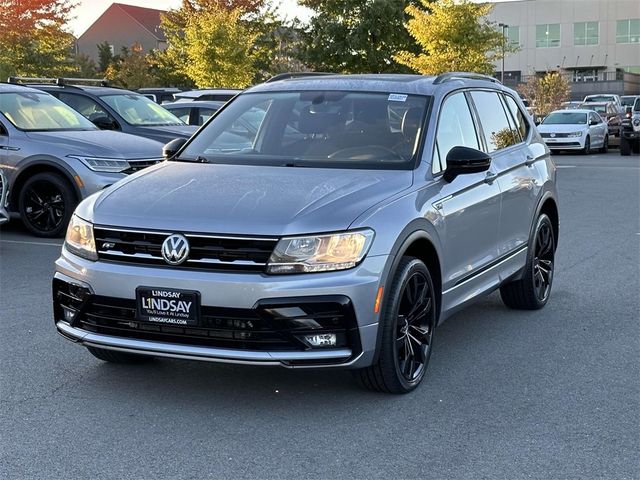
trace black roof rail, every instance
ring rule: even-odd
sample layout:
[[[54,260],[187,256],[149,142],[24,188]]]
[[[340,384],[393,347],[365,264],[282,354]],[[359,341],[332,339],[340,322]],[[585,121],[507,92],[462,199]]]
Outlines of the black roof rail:
[[[489,81],[495,83],[502,84],[499,80],[491,76],[477,73],[467,72],[448,72],[440,75],[435,78],[433,82],[434,85],[440,84],[448,81],[462,79],[468,79]]]
[[[69,83],[96,83],[104,87],[110,86],[107,79],[88,79],[82,78],[60,77],[55,78],[39,77],[10,76],[7,81],[7,83],[14,84],[40,84],[44,83],[49,84],[53,84],[61,86],[74,86]]]
[[[98,79],[79,78],[65,77],[58,77],[56,80],[56,84],[63,86],[63,85],[67,85],[71,83],[81,83],[85,84],[96,83],[100,85],[98,86],[108,87],[109,83],[106,78]]]
[[[319,76],[333,75],[333,73],[327,72],[285,72],[287,73],[282,73],[274,76],[265,81],[264,83],[269,83],[277,81],[289,79],[306,77]]]
[[[51,78],[31,77],[15,76],[11,76],[7,78],[7,83],[13,84],[30,83],[56,83],[57,78]]]

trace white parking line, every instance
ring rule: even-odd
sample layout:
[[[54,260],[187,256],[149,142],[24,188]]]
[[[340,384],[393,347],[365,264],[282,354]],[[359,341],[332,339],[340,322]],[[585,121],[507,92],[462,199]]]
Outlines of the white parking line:
[[[572,165],[557,165],[558,170],[559,169],[566,168],[575,168],[578,166]]]
[[[0,239],[0,242],[7,243],[21,244],[32,245],[38,245],[51,246],[62,247],[62,243],[44,242],[38,242],[24,241],[12,240]]]

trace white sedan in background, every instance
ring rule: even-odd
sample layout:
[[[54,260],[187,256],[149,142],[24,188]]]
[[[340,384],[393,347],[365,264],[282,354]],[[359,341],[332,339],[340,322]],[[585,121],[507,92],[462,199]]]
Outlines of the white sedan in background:
[[[538,125],[538,130],[550,150],[580,150],[583,154],[587,154],[596,149],[606,154],[608,146],[608,126],[599,114],[591,110],[583,109],[571,109],[569,110],[558,110],[551,113]]]

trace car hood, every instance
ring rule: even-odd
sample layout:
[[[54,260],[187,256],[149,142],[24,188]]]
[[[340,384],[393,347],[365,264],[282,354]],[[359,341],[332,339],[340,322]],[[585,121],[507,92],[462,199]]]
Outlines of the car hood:
[[[54,150],[63,156],[70,155],[76,155],[124,159],[158,158],[162,158],[162,152],[163,144],[157,141],[123,133],[103,130],[90,130],[87,131],[28,132],[27,137],[33,141],[45,143],[47,147],[44,151]]]
[[[540,133],[570,133],[578,131],[585,131],[588,126],[584,124],[551,124],[547,125],[541,124],[537,126]]]
[[[195,133],[198,128],[197,126],[183,125],[172,125],[170,126],[157,126],[149,127],[139,126],[135,127],[135,134],[151,139],[159,141],[164,144],[168,143],[168,142],[177,138],[190,138]]]
[[[175,162],[164,162],[129,177],[83,202],[77,212],[80,216],[97,224],[140,229],[228,234],[259,235],[284,235],[344,230],[368,208],[411,186],[412,171],[377,171],[370,170],[202,164]]]

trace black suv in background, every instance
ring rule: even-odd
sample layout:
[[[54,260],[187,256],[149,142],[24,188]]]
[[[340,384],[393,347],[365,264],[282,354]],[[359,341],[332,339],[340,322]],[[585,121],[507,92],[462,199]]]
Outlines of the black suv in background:
[[[105,81],[67,78],[45,79],[10,77],[9,83],[20,84],[47,92],[73,108],[101,129],[119,131],[166,143],[177,138],[189,138],[195,131],[197,127],[190,126],[144,95],[132,91],[108,86]],[[99,85],[86,85],[86,83],[96,83]]]

